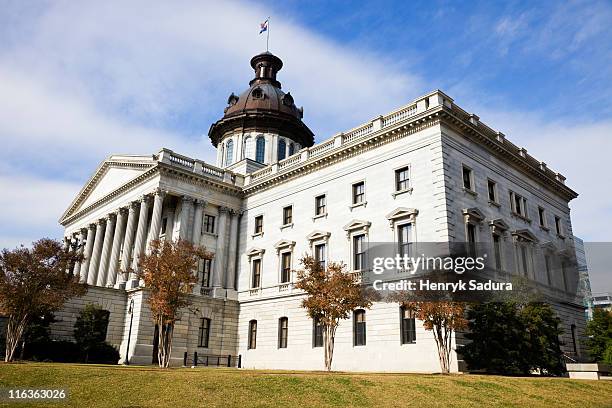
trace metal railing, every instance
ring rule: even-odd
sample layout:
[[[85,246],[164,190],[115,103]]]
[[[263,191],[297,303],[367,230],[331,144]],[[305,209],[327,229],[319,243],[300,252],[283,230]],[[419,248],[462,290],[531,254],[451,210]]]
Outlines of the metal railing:
[[[236,356],[232,355],[221,355],[199,354],[195,352],[190,356],[188,352],[184,352],[183,366],[190,366],[194,367],[201,366],[226,367],[241,368],[241,355]]]

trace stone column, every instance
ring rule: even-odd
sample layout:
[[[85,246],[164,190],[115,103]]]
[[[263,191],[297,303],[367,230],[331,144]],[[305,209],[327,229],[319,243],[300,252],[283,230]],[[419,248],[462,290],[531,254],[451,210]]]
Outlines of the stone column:
[[[149,196],[145,194],[140,201],[140,211],[139,216],[133,256],[132,269],[130,276],[131,285],[130,288],[138,286],[138,280],[136,274],[138,270],[138,265],[139,259],[144,253],[146,241],[146,234],[148,218],[149,200]]]
[[[225,287],[234,289],[235,280],[236,258],[236,253],[238,237],[238,223],[239,213],[231,209],[230,214],[230,229],[229,246],[227,267],[227,271],[225,277]]]
[[[126,212],[125,208],[120,208],[117,213],[116,218],[116,223],[108,269],[108,277],[106,283],[106,287],[113,287],[116,281],[120,250],[126,222]]]
[[[106,225],[102,250],[99,265],[96,283],[96,286],[104,287],[106,284],[108,269],[109,258],[112,245],[113,238],[115,230],[116,219],[115,214],[109,214],[106,218]]]
[[[86,243],[84,250],[84,259],[81,265],[81,269],[82,275],[80,281],[82,283],[86,283],[88,280],[88,271],[93,249],[93,245],[95,237],[95,224],[89,224],[87,228]]]
[[[125,284],[127,271],[130,266],[130,259],[132,254],[132,250],[134,237],[134,231],[136,227],[136,223],[137,219],[136,214],[136,210],[137,202],[132,202],[129,206],[127,225],[123,243],[123,250],[121,258],[121,272],[116,284],[116,288],[124,288]]]
[[[225,258],[225,249],[227,244],[225,237],[228,212],[228,208],[224,207],[219,207],[219,219],[217,243],[214,260],[213,281],[213,287],[220,288],[224,281],[225,269],[226,265]]]
[[[104,239],[105,221],[106,220],[102,219],[97,221],[96,229],[94,246],[91,259],[89,266],[87,284],[90,285],[96,285],[97,279],[98,268]]]
[[[189,233],[187,226],[189,217],[190,209],[193,202],[193,198],[187,196],[183,196],[182,199],[180,217],[180,226],[179,235],[180,239],[188,239]]]
[[[199,200],[195,200],[195,210],[193,230],[192,236],[193,234],[192,240],[194,245],[200,245],[202,230],[203,210],[207,204],[205,201],[197,199]]]
[[[85,239],[85,229],[81,229],[78,236],[77,243],[77,253],[79,254],[83,254],[84,250],[83,245],[83,243]],[[76,276],[80,274],[81,268],[82,263],[76,261],[73,270],[73,275]],[[79,281],[82,282],[82,276]]]
[[[154,199],[152,216],[151,221],[151,227],[149,231],[149,235],[147,241],[147,252],[148,250],[148,245],[154,240],[159,238],[160,231],[162,218],[163,201],[166,193],[158,188],[155,192]]]
[[[202,200],[196,199],[195,202],[195,211],[193,228],[192,237],[193,244],[197,246],[200,245],[202,230],[202,226],[203,210],[206,205],[206,202]],[[193,294],[200,294],[202,276],[200,276],[200,272],[202,265],[201,259],[198,263],[197,268],[195,272],[197,276],[197,281],[193,288]]]

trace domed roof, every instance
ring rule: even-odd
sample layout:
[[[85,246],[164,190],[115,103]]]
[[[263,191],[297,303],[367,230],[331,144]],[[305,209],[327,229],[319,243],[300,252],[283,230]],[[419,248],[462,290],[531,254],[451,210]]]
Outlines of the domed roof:
[[[295,141],[306,147],[314,144],[314,135],[302,121],[303,109],[296,106],[293,98],[289,92],[285,93],[281,89],[281,84],[276,79],[276,73],[283,67],[281,59],[268,52],[255,55],[251,60],[251,65],[255,72],[255,78],[249,82],[250,87],[237,97],[233,92],[227,99],[228,106],[224,109],[224,117],[211,126],[209,133],[212,143],[216,146],[226,133],[237,130],[278,133]]]

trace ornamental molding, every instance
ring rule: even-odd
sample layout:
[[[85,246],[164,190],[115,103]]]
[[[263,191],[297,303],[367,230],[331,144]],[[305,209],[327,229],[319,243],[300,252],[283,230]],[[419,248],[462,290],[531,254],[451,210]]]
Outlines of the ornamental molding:
[[[246,252],[247,257],[252,258],[252,257],[261,256],[265,253],[265,249],[254,247],[253,247]]]
[[[489,226],[491,227],[491,231],[494,233],[498,232],[501,233],[505,232],[509,229],[509,225],[502,219],[501,218],[497,218],[489,221]]]
[[[297,242],[289,240],[283,239],[274,244],[275,249],[279,252],[283,249],[287,249],[288,248],[292,250],[293,250],[294,247],[296,243]]]
[[[315,230],[306,237],[308,241],[312,242],[313,241],[324,240],[328,240],[332,232],[328,232],[319,230]]]
[[[512,235],[513,237],[516,241],[525,242],[537,243],[538,239],[530,230],[526,229],[522,229],[518,230],[512,231]]]
[[[390,213],[386,215],[386,218],[392,223],[398,219],[409,218],[414,221],[419,212],[417,209],[411,208],[402,207],[398,207]]]
[[[359,220],[355,219],[347,223],[343,228],[347,234],[347,238],[350,238],[351,233],[355,232],[355,231],[359,232],[363,232],[367,234],[371,225],[371,221]]]
[[[485,217],[484,213],[476,207],[471,207],[473,208],[466,208],[462,210],[462,213],[466,222],[473,222],[480,223],[484,221]]]

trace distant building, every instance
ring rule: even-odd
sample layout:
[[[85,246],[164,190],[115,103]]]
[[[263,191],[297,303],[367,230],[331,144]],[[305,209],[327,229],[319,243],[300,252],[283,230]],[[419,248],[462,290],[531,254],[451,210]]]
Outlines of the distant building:
[[[574,242],[576,254],[576,260],[579,276],[579,288],[578,293],[584,300],[585,313],[588,321],[592,318],[593,308],[593,302],[590,281],[588,268],[585,249],[583,240],[575,236],[574,237]]]
[[[602,293],[594,294],[592,298],[592,304],[594,309],[601,309],[609,311],[612,311],[612,293]]]

